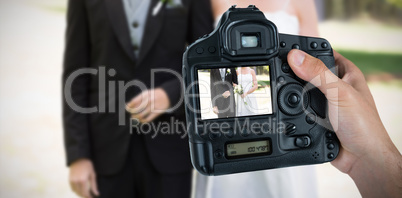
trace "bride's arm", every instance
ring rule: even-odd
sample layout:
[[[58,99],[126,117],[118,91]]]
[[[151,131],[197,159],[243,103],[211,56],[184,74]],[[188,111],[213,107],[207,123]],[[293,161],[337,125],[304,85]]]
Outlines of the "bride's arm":
[[[294,5],[295,10],[300,23],[300,27],[299,35],[306,36],[311,36],[316,37],[319,35],[318,28],[318,20],[316,8],[314,0],[298,0],[296,1],[291,1]]]
[[[213,13],[214,19],[216,19],[221,16],[230,6],[227,1],[228,0],[211,0],[211,4]]]
[[[258,87],[258,82],[256,76],[255,71],[251,69],[250,73],[251,73],[253,80],[253,85],[250,90],[246,93],[247,95],[253,93]]]

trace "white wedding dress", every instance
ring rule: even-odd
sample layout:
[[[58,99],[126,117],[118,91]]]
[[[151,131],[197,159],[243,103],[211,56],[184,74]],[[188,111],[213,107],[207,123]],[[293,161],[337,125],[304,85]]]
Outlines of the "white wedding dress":
[[[258,113],[258,106],[256,98],[254,93],[252,93],[243,98],[240,96],[242,95],[236,94],[236,116],[244,116],[257,115]],[[252,74],[248,73],[249,74],[239,74],[238,77],[238,85],[241,85],[243,89],[243,93],[247,93],[253,86],[253,79]]]
[[[317,188],[316,175],[314,166],[298,166],[296,167],[282,168],[278,169],[250,172],[234,174],[222,176],[204,176],[194,170],[192,198],[196,198],[267,198],[317,198]],[[299,31],[299,22],[297,17],[289,14],[285,11],[287,7],[288,1],[286,1],[284,8],[279,11],[270,13],[266,12],[264,13],[267,19],[275,23],[278,29],[279,33],[292,34],[298,35]]]

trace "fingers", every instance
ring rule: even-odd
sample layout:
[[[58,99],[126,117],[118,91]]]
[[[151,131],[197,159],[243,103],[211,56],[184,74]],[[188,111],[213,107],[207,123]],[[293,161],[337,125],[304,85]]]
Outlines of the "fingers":
[[[229,91],[225,91],[222,95],[224,98],[228,98],[230,96],[230,92]]]
[[[89,178],[81,185],[80,189],[81,191],[81,195],[86,198],[92,198],[90,191],[90,183]]]
[[[94,172],[91,176],[91,180],[90,178],[91,184],[90,182],[91,186],[91,191],[93,194],[93,195],[97,196],[101,195],[100,194],[98,190],[96,178],[96,174]]]
[[[288,55],[288,62],[292,69],[295,74],[302,79],[309,82],[320,89],[321,92],[325,94],[327,99],[330,101],[337,102],[342,93],[348,94],[347,93],[348,86],[329,70],[321,60],[315,58],[300,50],[291,50]]]
[[[141,112],[132,114],[132,116],[130,116],[134,119],[138,119],[141,123],[142,122],[151,114],[151,106],[149,103]]]
[[[218,108],[216,107],[218,106],[214,106],[213,108],[213,112],[216,114],[220,113],[219,112]]]
[[[144,92],[137,96],[129,102],[126,106],[126,110],[132,114],[132,119],[138,119],[142,123],[147,123],[152,121],[167,110],[170,106],[170,102],[168,97],[166,93],[163,89],[158,88],[156,89],[152,89]]]
[[[91,198],[94,196],[93,195],[98,196],[99,194],[96,182],[96,174],[93,167],[92,162],[88,159],[79,159],[71,164],[70,167],[70,171],[69,182],[72,189],[78,196],[87,198]],[[91,193],[92,190],[92,194]]]
[[[81,197],[89,198],[93,198],[92,197],[90,193],[90,183],[89,178],[85,178],[84,177],[80,178],[74,178],[70,183],[70,185],[72,189],[75,193]]]
[[[138,119],[141,122],[148,116],[151,110],[149,105],[151,102],[149,95],[150,95],[149,91],[145,91],[132,99],[126,106],[126,111],[128,111],[133,116],[130,116],[134,119]]]
[[[335,50],[334,53],[335,63],[338,68],[338,73],[340,78],[345,82],[349,84],[359,91],[359,88],[363,87],[367,85],[363,74],[357,66],[337,52]]]
[[[373,106],[375,106],[375,103],[372,95],[370,91],[364,76],[363,74],[357,66],[337,52],[335,50],[334,53],[335,62],[338,67],[339,75],[342,79],[342,80],[350,85],[358,92],[362,95],[363,95],[363,98]]]
[[[148,100],[150,100],[149,93],[150,95],[149,91],[146,91],[133,98],[130,102],[126,104],[126,110],[131,113],[133,114],[137,114],[142,112],[147,106],[150,101]]]

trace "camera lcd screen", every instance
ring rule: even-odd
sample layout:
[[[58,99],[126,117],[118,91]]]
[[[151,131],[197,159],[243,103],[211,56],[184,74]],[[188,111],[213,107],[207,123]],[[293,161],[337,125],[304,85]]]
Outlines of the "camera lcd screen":
[[[270,68],[267,64],[262,66],[258,66],[226,67],[210,69],[197,69],[198,77],[199,99],[201,119],[203,120],[207,119],[228,118],[261,115],[272,114],[272,103],[270,77],[269,70]]]
[[[267,154],[271,153],[270,148],[270,144],[269,140],[263,140],[259,141],[248,142],[236,143],[231,143],[226,145],[226,153],[228,157],[231,157],[248,155],[263,154],[263,153]]]

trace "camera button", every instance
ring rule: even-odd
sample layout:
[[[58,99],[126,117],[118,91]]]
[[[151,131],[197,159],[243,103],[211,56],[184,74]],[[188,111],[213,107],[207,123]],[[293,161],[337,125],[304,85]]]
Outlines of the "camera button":
[[[208,49],[209,52],[211,53],[215,53],[216,52],[216,48],[212,46],[211,45]]]
[[[326,133],[326,137],[329,138],[333,138],[333,136],[332,132],[327,131],[329,132]]]
[[[295,124],[291,123],[287,123],[285,129],[285,135],[289,136],[290,135],[294,135],[292,134],[296,133],[296,129],[297,129]]]
[[[306,119],[305,117],[307,123],[310,124],[314,124],[316,119],[316,116],[312,113],[310,113],[306,115]]]
[[[321,45],[322,48],[327,48],[328,46],[329,45],[325,42],[324,41]]]
[[[285,73],[289,73],[290,71],[290,65],[289,67],[288,63],[284,63],[283,65],[282,63],[281,70]]]
[[[332,153],[330,153],[326,156],[330,159],[332,159],[336,156]]]
[[[278,104],[281,111],[288,115],[297,115],[303,112],[304,109],[307,108],[308,104],[308,95],[302,90],[304,89],[300,84],[296,84],[292,83],[285,86],[280,89],[278,96]]]
[[[224,133],[224,136],[228,138],[230,138],[234,137],[234,131],[232,130],[228,130],[228,131]]]
[[[279,78],[278,76],[278,80],[280,83],[284,83],[285,82],[285,78],[281,76]]]
[[[280,45],[282,48],[286,47],[286,43],[282,41],[281,43],[280,41]]]
[[[196,47],[196,53],[201,54],[205,51],[204,50],[202,47],[198,47],[197,49]]]
[[[335,145],[331,143],[327,145],[327,147],[330,151],[331,150],[335,148]]]
[[[271,132],[271,129],[269,124],[268,123],[264,123],[262,127],[262,132],[261,130],[262,134],[267,134]]]
[[[219,149],[215,151],[214,154],[215,158],[219,159],[223,157],[223,152]]]
[[[221,137],[221,133],[217,132],[213,132],[209,133],[209,136],[211,140],[215,140]]]
[[[315,42],[312,42],[310,45],[310,46],[312,49],[316,49],[318,46],[319,45]]]
[[[310,138],[307,136],[300,136],[302,137],[297,137],[295,140],[295,145],[301,148],[304,148],[309,146],[311,142]]]
[[[294,106],[298,105],[301,99],[299,95],[295,93],[291,93],[288,98],[288,101],[289,105]]]
[[[241,130],[240,134],[244,137],[246,137],[250,134],[248,130],[249,129],[245,129]]]
[[[300,49],[300,46],[298,44],[294,44],[292,47],[292,49]]]

